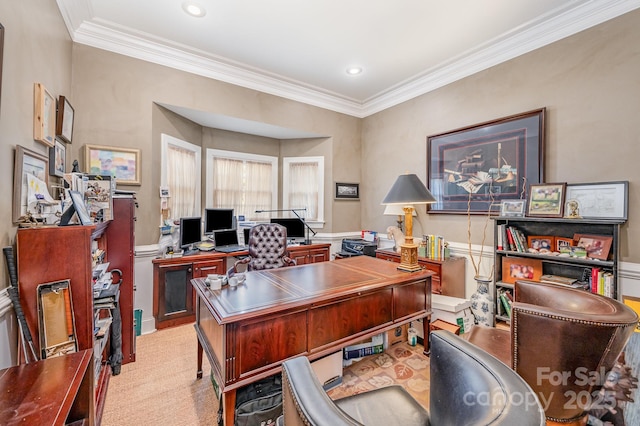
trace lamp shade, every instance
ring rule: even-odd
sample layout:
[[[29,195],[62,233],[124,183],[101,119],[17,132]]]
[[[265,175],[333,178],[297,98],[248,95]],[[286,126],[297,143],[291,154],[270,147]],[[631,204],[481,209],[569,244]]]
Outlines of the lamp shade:
[[[405,212],[402,205],[398,204],[390,204],[385,206],[384,215],[395,215],[404,216]],[[411,212],[413,216],[417,216],[415,209]]]
[[[436,200],[426,187],[415,174],[405,174],[399,176],[382,202],[383,205],[392,204],[398,204],[402,205],[409,204],[425,204],[437,202]]]

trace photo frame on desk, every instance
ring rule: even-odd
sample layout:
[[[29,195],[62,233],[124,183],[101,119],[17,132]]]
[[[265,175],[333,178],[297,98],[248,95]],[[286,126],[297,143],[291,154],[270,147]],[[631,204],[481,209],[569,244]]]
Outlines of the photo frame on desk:
[[[86,206],[82,193],[75,191],[69,191],[69,193],[72,203],[63,213],[60,219],[59,225],[62,226],[70,225],[74,213],[76,214],[81,225],[91,225],[92,221]]]

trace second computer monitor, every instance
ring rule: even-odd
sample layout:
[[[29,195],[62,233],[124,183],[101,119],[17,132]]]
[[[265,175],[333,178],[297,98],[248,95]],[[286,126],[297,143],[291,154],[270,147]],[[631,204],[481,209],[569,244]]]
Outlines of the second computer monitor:
[[[214,208],[206,208],[204,218],[204,235],[212,235],[214,231],[234,229],[234,209]]]
[[[270,223],[276,223],[286,227],[287,233],[287,239],[305,239],[305,225],[301,219],[297,218],[272,218]]]

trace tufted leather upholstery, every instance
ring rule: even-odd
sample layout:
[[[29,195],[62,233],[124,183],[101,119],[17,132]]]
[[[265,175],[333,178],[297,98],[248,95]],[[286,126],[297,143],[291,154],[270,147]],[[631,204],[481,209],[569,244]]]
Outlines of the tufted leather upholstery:
[[[548,422],[580,422],[586,416],[587,408],[578,403],[594,396],[602,383],[591,383],[587,375],[597,373],[603,376],[611,369],[630,337],[638,321],[636,313],[627,306],[616,300],[577,289],[530,281],[516,281],[511,326],[510,330],[505,330],[475,326],[466,338],[473,344],[496,353],[501,359],[527,381],[542,401]],[[561,379],[559,374],[565,374],[567,379]]]
[[[482,424],[487,425],[544,425],[544,415],[540,404],[529,386],[509,368],[483,351],[447,331],[442,330],[431,333],[431,386],[430,398],[431,416],[402,386],[394,385],[332,401],[321,386],[306,357],[293,358],[283,363],[283,415],[278,421],[278,425],[293,426],[310,426],[380,425],[389,426]],[[521,400],[515,399],[513,395],[523,396]]]
[[[286,256],[287,244],[287,239],[286,228],[282,225],[268,223],[270,224],[259,224],[251,228],[249,233],[248,250],[249,256],[236,262],[231,272],[236,273],[238,265],[247,264],[247,271],[271,269],[295,265],[296,261]]]

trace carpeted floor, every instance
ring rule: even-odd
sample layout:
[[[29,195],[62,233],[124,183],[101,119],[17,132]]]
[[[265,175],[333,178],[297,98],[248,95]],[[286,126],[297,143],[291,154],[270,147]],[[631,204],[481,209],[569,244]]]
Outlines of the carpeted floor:
[[[119,426],[151,424],[179,426],[204,425],[215,425],[218,405],[209,376],[211,370],[205,356],[203,379],[196,380],[196,335],[193,325],[189,324],[137,337],[136,346],[136,362],[123,365],[121,374],[112,377],[109,384],[102,420],[102,426]],[[328,392],[333,399],[396,383],[402,384],[421,404],[428,408],[429,392],[429,359],[422,354],[422,345],[412,347],[405,343],[397,343],[381,354],[370,356],[344,369],[342,384]]]

